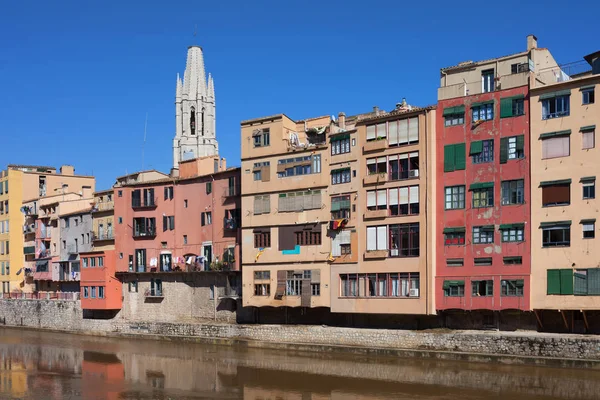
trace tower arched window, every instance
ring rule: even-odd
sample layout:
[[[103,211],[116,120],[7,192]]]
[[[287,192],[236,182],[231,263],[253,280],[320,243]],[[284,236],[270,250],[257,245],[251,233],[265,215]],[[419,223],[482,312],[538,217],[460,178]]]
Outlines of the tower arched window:
[[[190,112],[191,113],[190,117],[190,121],[191,135],[195,135],[196,129],[196,117],[195,108],[193,107],[191,107]]]
[[[204,120],[205,110],[203,107],[201,115],[202,131],[201,135],[204,136]]]

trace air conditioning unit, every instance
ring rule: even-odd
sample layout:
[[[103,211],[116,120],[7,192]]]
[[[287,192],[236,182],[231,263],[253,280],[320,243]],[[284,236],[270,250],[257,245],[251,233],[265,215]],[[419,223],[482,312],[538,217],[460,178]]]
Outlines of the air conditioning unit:
[[[412,170],[410,171],[409,172],[409,176],[410,178],[414,178],[419,177],[419,170]]]
[[[410,289],[409,292],[409,297],[419,297],[419,289]]]

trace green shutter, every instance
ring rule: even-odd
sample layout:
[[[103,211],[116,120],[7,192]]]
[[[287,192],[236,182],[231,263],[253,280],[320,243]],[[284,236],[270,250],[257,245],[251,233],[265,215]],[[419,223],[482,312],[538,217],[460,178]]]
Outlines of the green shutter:
[[[510,98],[501,98],[500,103],[500,118],[504,118],[511,117],[513,116],[512,112],[512,108],[513,98],[509,97]]]
[[[464,143],[459,143],[454,145],[455,147],[455,170],[465,170],[466,166],[466,144]]]
[[[331,142],[336,141],[347,139],[351,138],[349,134],[342,134],[340,135],[331,136],[330,139]]]
[[[560,294],[565,295],[572,295],[574,291],[573,270],[571,269],[560,269]]]
[[[587,284],[587,295],[600,295],[600,269],[595,268],[593,269],[588,269]]]
[[[560,270],[555,269],[547,270],[547,295],[559,295],[561,286],[560,283]]]
[[[493,296],[493,281],[487,281],[486,286],[486,295],[489,296]]]
[[[470,155],[480,154],[483,150],[483,141],[472,141],[470,145]]]
[[[472,183],[469,188],[470,191],[488,188],[493,188],[494,184],[493,182],[479,182],[477,183]]]
[[[450,288],[450,281],[444,281],[443,284],[443,289],[446,290]]]
[[[503,163],[507,163],[508,157],[508,138],[501,138],[500,141],[500,163],[503,164]]]
[[[455,170],[455,150],[454,145],[447,145],[445,146],[444,147],[444,172],[451,172]]]
[[[515,286],[518,287],[524,287],[524,280],[516,280],[516,282]]]
[[[520,151],[523,151],[524,149],[524,135],[518,135],[516,141],[516,149]]]
[[[587,274],[578,272],[576,271],[574,274],[574,294],[577,295],[587,295]]]

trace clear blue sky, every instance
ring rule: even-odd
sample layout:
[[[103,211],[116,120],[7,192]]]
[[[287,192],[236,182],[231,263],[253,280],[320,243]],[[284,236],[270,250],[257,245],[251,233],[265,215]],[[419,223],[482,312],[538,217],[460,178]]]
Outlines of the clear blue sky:
[[[52,165],[73,164],[78,173],[96,175],[98,190],[110,187],[116,176],[141,169],[144,116],[149,113],[144,166],[167,172],[171,167],[176,73],[184,73],[187,45],[198,44],[204,48],[207,71],[214,75],[217,106],[217,136],[222,154],[230,165],[239,165],[240,120],[281,113],[297,119],[346,111],[347,115],[368,111],[375,105],[388,110],[404,97],[413,105],[435,104],[440,68],[466,60],[486,59],[525,50],[527,33],[537,34],[540,47],[549,47],[559,63],[575,61],[600,48],[597,20],[600,9],[600,1],[508,1],[495,2],[467,1],[226,1],[20,1],[2,1],[0,16],[0,166],[10,163]],[[198,25],[197,39],[193,38],[194,24]]]

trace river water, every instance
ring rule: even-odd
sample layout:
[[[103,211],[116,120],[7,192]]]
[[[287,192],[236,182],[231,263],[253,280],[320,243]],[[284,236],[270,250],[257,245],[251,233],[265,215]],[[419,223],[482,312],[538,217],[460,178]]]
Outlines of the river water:
[[[54,399],[58,400],[135,399],[185,400],[189,399],[308,400],[369,400],[373,399],[466,400],[493,399],[513,400],[548,399],[600,399],[600,371],[425,360],[323,353],[266,350],[192,343],[93,337],[55,333],[0,328],[0,399]]]

